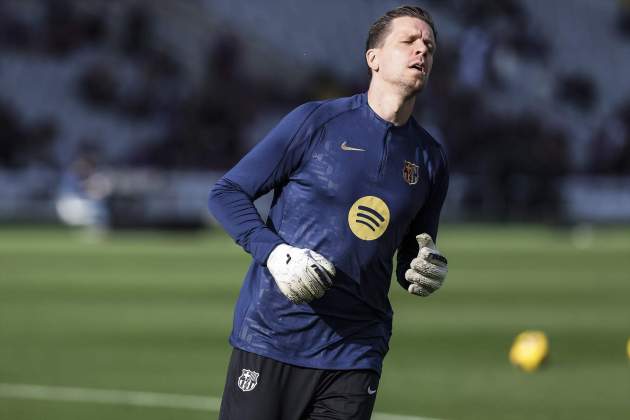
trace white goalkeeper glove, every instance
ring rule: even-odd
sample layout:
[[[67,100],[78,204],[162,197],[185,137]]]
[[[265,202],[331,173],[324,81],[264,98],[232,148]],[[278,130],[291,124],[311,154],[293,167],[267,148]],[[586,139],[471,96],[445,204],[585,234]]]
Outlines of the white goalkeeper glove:
[[[430,235],[423,233],[415,237],[420,247],[418,256],[411,261],[410,267],[405,273],[405,279],[411,283],[408,288],[409,293],[421,296],[427,296],[441,287],[447,274],[447,260],[437,249]]]
[[[267,266],[281,292],[291,301],[296,304],[308,302],[321,297],[332,285],[332,279],[335,274],[335,269],[332,263],[315,251],[293,247],[286,244],[280,244],[274,248],[267,260]]]

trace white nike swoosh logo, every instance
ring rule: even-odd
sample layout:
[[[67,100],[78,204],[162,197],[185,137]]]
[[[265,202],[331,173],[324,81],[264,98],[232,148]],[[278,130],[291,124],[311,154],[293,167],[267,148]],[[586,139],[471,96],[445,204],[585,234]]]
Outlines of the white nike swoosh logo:
[[[371,395],[375,394],[377,390],[376,389],[372,390],[370,385],[367,390],[368,394]]]
[[[341,149],[345,151],[366,151],[365,149],[357,148],[349,146],[348,146],[346,141],[344,141],[341,145]]]

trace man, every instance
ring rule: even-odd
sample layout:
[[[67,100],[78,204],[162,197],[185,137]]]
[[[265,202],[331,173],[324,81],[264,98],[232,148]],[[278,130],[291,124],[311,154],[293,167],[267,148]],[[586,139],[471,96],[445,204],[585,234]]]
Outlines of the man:
[[[428,13],[421,8],[405,6],[386,13],[370,28],[365,56],[372,75],[368,93],[322,102],[305,103],[287,115],[267,136],[211,189],[209,208],[235,241],[254,257],[237,302],[230,342],[234,346],[222,402],[220,419],[370,419],[383,361],[391,334],[392,312],[388,297],[394,252],[398,251],[397,281],[413,295],[426,296],[441,286],[446,274],[446,260],[435,248],[432,238],[436,238],[439,216],[449,182],[444,150],[411,117],[416,95],[425,86],[431,70],[436,43],[434,25]],[[251,202],[273,188],[274,196],[267,223],[263,223]]]

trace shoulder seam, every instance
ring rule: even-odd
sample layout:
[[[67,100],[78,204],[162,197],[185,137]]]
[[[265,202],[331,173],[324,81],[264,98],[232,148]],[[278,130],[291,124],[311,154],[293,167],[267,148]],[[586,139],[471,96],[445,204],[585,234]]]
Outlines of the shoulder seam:
[[[298,135],[302,130],[307,122],[313,115],[318,110],[323,106],[333,101],[334,99],[323,101],[315,106],[302,121],[289,140],[286,145],[282,152],[283,155],[286,155],[287,151],[292,146]],[[333,119],[347,112],[359,108],[357,107],[353,107],[351,108],[335,114],[320,124],[314,127],[313,132],[314,133],[321,129],[321,127]],[[314,101],[312,102],[307,102],[295,108],[292,112],[301,106],[309,105],[318,103]],[[278,162],[275,167],[276,170],[280,163]],[[267,179],[265,182],[269,181]]]
[[[293,144],[298,134],[302,129],[308,120],[313,114],[318,109],[326,103],[324,101],[313,108],[308,114],[301,122],[288,141],[282,151],[282,155],[285,156],[287,152]],[[273,172],[277,169],[281,162],[282,161],[278,161],[275,166],[274,169],[265,180],[264,183],[268,183],[269,178],[273,176]],[[292,111],[285,115],[285,117],[296,110],[299,107],[312,104],[316,102],[308,102],[295,107]]]
[[[361,104],[357,105],[359,106],[352,107],[341,111],[336,113],[321,123],[314,127],[314,131],[315,131],[319,130],[322,126],[328,123],[334,119],[348,112],[353,111],[359,108],[360,108]],[[333,100],[328,100],[321,104],[320,106],[322,106],[326,104],[331,102]]]

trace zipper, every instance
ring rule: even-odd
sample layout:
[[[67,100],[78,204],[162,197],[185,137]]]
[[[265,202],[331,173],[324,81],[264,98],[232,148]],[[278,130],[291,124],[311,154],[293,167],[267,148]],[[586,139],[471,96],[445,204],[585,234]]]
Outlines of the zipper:
[[[377,173],[377,179],[381,179],[384,175],[384,171],[386,167],[386,164],[388,156],[388,143],[389,143],[388,139],[390,136],[390,128],[388,127],[385,133],[384,139],[383,142],[383,149],[380,160]]]

